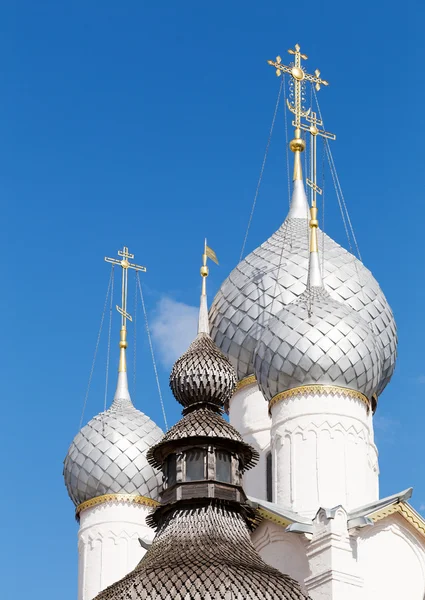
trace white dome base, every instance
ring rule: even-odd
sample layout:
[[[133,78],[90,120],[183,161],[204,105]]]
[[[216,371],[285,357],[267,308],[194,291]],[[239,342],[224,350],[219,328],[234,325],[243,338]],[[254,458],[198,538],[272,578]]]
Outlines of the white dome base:
[[[270,449],[270,439],[271,419],[268,413],[268,405],[256,382],[254,382],[236,391],[229,403],[229,421],[242,436],[245,442],[252,445],[259,453],[260,457],[258,463],[244,474],[244,489],[246,494],[260,499],[267,500],[266,470],[266,457]]]
[[[272,408],[272,429],[273,485],[274,501],[281,506],[305,516],[313,517],[320,507],[334,507],[340,505],[349,510],[379,499],[378,480],[378,453],[374,441],[371,412],[364,402],[353,397],[348,397],[343,393],[331,393],[309,395],[300,391],[299,395],[277,402]]]
[[[80,526],[78,536],[79,564],[78,575],[78,600],[92,600],[102,590],[119,580],[136,567],[146,551],[139,543],[138,538],[149,545],[154,537],[154,531],[146,523],[146,518],[151,511],[153,507],[117,500],[106,502],[84,510],[80,514]]]

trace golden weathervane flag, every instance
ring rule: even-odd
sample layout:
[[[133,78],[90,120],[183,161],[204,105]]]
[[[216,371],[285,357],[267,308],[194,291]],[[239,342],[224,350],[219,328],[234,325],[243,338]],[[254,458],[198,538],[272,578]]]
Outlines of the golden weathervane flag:
[[[219,263],[216,254],[213,249],[206,245],[205,248],[205,252],[206,256],[212,260],[212,261],[218,265]]]

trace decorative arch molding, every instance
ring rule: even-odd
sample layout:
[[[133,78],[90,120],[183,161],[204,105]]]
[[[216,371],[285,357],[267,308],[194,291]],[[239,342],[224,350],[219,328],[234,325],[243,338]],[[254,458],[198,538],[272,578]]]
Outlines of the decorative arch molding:
[[[119,530],[119,532],[115,532],[111,529],[102,531],[99,529],[93,529],[86,535],[82,535],[79,540],[84,544],[88,545],[92,551],[94,544],[98,542],[102,543],[107,540],[112,540],[116,546],[120,541],[124,540],[128,542],[135,540],[137,541],[140,536],[137,531],[129,532],[124,529]]]
[[[277,425],[275,433],[273,437],[276,438],[280,436],[289,435],[302,434],[304,441],[309,432],[313,432],[317,434],[323,431],[328,431],[333,439],[335,433],[341,433],[346,436],[353,436],[357,444],[361,440],[366,443],[370,443],[370,440],[368,428],[363,424],[357,427],[351,422],[345,425],[341,422],[332,423],[326,418],[324,418],[317,422],[309,421],[306,427],[298,423],[290,428],[286,422],[284,427]],[[351,420],[351,417],[346,418]]]
[[[289,421],[285,420],[275,424],[272,433],[272,448],[274,467],[274,501],[280,503],[304,514],[312,514],[321,506],[331,506],[341,503],[351,508],[365,504],[376,499],[378,485],[377,481],[378,463],[376,448],[366,423],[348,416],[340,419],[334,415],[318,414],[310,419],[303,414]]]
[[[326,420],[330,418],[339,422],[348,422],[352,424],[356,423],[358,427],[364,428],[373,440],[373,423],[369,415],[366,411],[364,405],[357,400],[352,398],[343,398],[341,404],[337,398],[332,397],[322,396],[319,402],[313,397],[304,395],[297,398],[291,398],[282,403],[278,404],[272,412],[272,431],[284,424],[289,427],[292,422],[303,418],[307,421],[320,423],[320,419]]]

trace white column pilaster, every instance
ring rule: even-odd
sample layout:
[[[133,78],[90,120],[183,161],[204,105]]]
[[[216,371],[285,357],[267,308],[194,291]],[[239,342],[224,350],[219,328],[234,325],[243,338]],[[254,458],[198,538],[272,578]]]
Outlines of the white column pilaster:
[[[314,530],[313,537],[307,548],[307,557],[311,574],[305,580],[305,586],[312,600],[364,600],[363,590],[364,584],[362,577],[360,577],[355,546],[355,540],[351,540],[347,528],[347,513],[341,506],[331,510],[320,509],[314,520]]]

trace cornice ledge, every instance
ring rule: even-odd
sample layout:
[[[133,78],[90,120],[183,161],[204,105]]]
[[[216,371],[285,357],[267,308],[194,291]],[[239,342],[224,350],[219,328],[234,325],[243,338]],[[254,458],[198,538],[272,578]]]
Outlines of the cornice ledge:
[[[257,380],[255,375],[249,375],[238,381],[236,388],[235,393],[246,387],[255,383],[257,383]]]
[[[362,588],[364,584],[363,578],[333,569],[329,569],[319,574],[305,578],[305,585],[308,590],[309,591],[329,582],[336,581],[343,583],[349,584],[354,586]]]
[[[120,503],[143,505],[152,508],[159,506],[159,502],[147,497],[134,494],[105,494],[86,501],[80,504],[76,507],[75,516],[77,521],[79,521],[80,515],[84,510],[107,503],[119,502]]]
[[[282,401],[302,396],[316,396],[321,397],[330,395],[331,396],[341,396],[357,400],[365,404],[368,410],[370,409],[370,402],[368,398],[358,391],[338,386],[314,384],[297,387],[278,393],[269,401],[269,414],[274,405]]]
[[[425,537],[425,521],[420,514],[417,513],[409,503],[401,501],[401,502],[387,506],[367,516],[375,523],[376,523],[393,514],[398,513],[417,530],[422,537]]]

